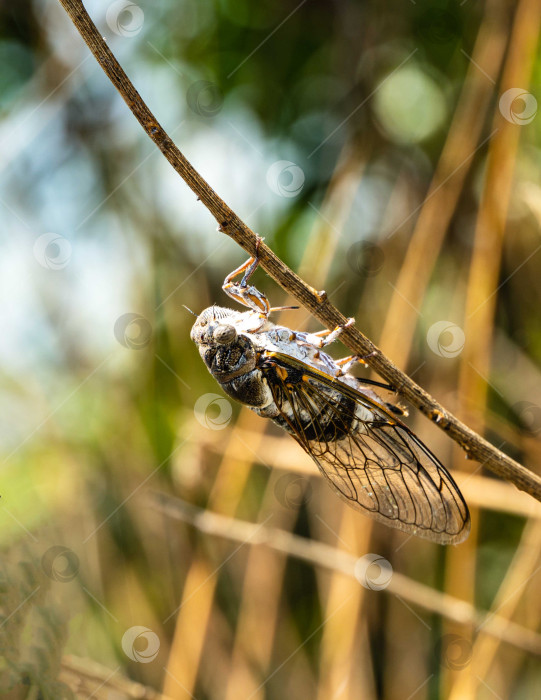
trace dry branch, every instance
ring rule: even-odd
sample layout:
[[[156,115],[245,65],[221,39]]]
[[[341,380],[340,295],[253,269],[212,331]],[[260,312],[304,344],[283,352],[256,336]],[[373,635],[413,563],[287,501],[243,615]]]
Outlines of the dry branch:
[[[251,255],[255,255],[257,236],[217,194],[192,166],[176,146],[149,109],[123,70],[89,16],[80,0],[59,0],[98,62],[143,128],[173,167],[217,221],[219,230],[230,237]],[[465,450],[469,458],[479,461],[484,466],[541,501],[541,478],[503,453],[452,415],[431,396],[400,370],[365,336],[355,326],[349,326],[341,336],[341,342],[355,354],[367,358],[367,363],[420,411],[442,429]],[[325,293],[317,291],[307,284],[281,261],[268,246],[261,244],[259,248],[261,267],[286,291],[297,300],[328,328],[333,329],[346,323],[347,319],[329,302]]]

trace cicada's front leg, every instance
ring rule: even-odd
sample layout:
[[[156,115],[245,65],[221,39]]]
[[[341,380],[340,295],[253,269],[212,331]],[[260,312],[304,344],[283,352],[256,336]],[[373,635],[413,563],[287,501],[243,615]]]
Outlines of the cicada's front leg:
[[[259,264],[259,259],[257,255],[261,238],[258,240],[256,246],[256,255],[252,257],[242,265],[229,274],[225,279],[222,287],[224,292],[234,300],[267,318],[271,310],[270,304],[265,295],[252,285],[248,284],[250,278]],[[233,281],[233,279],[244,273],[240,282]]]

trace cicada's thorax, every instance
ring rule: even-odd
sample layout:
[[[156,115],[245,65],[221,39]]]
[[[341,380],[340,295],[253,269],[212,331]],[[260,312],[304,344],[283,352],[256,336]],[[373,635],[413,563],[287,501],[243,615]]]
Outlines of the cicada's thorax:
[[[315,369],[328,370],[333,368],[333,359],[310,343],[308,334],[295,332],[285,327],[275,325],[250,311],[242,313],[219,307],[210,307],[200,315],[192,330],[192,338],[198,345],[201,356],[210,372],[229,396],[248,406],[260,416],[269,418],[291,434],[296,435],[292,426],[301,427],[305,441],[325,443],[342,439],[350,432],[356,430],[360,420],[366,420],[367,415],[357,416],[354,402],[337,389],[328,388],[328,408],[319,410],[317,423],[314,422],[313,411],[294,402],[294,397],[299,395],[298,386],[307,381],[300,370],[292,366],[278,366],[271,360],[274,352],[282,353],[304,362]],[[344,416],[339,427],[333,420],[338,406]],[[356,382],[355,378],[350,375],[341,378],[345,383]]]

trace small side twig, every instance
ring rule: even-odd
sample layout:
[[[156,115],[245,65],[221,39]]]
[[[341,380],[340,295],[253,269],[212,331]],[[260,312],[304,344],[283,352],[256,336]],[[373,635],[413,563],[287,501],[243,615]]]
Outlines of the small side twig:
[[[91,659],[69,655],[62,658],[60,680],[70,688],[78,700],[94,698],[103,698],[107,692],[107,697],[122,698],[126,700],[173,700],[170,696],[164,695],[140,683],[135,682],[118,672],[105,667]]]
[[[251,255],[255,254],[258,237],[217,194],[192,166],[173,142],[136,90],[87,13],[81,0],[59,0],[98,62],[143,128],[176,171],[217,221],[219,230],[230,237]],[[469,458],[481,462],[484,466],[541,501],[541,477],[510,458],[460,421],[397,367],[365,336],[355,326],[348,326],[341,336],[341,341],[356,355],[366,357],[368,364],[403,395],[414,406],[442,429],[465,450]],[[318,292],[306,283],[284,264],[267,245],[261,244],[259,248],[260,265],[283,289],[296,299],[324,325],[331,330],[346,323],[347,319],[328,300],[324,292]]]

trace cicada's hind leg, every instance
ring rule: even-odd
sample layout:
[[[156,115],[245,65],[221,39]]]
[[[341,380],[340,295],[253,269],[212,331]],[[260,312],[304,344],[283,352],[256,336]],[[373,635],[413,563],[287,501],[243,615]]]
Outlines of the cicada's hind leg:
[[[355,377],[359,390],[369,393],[377,398],[392,413],[399,416],[408,416],[407,408],[397,403],[392,403],[384,400],[377,394],[372,391],[371,387],[375,387],[381,389],[391,392],[396,392],[395,388],[390,384],[366,378]],[[339,368],[335,376],[339,377],[347,374],[352,367],[357,363],[367,366],[365,359],[375,354],[374,352],[364,357],[355,355],[332,361]]]
[[[261,239],[259,237],[256,244],[256,255],[232,272],[226,277],[222,286],[224,292],[234,300],[267,318],[271,310],[270,304],[265,295],[253,286],[248,284],[250,278],[259,264],[258,252]],[[233,281],[233,279],[244,273],[240,282]]]

